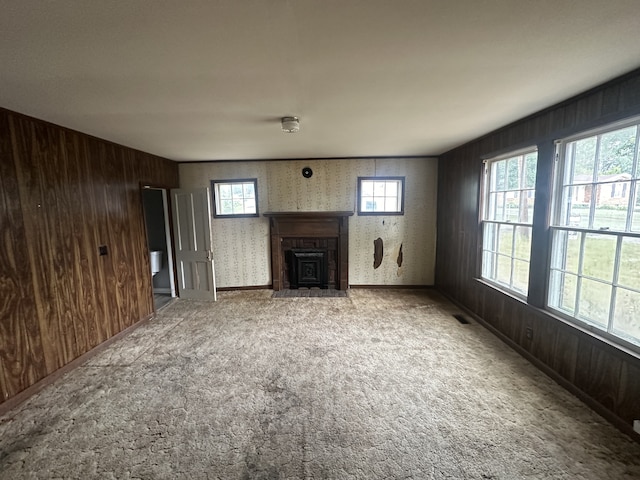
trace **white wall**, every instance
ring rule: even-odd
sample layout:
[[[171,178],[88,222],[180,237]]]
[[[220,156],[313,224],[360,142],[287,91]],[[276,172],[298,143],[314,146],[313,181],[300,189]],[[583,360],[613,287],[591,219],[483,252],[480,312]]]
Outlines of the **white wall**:
[[[211,179],[258,178],[258,212],[311,211],[355,211],[357,176],[405,176],[405,214],[401,216],[352,216],[349,220],[349,283],[353,285],[432,285],[434,281],[436,229],[437,159],[433,158],[304,160],[239,162],[205,162],[180,165],[180,188],[209,187]],[[268,219],[261,216],[257,218],[212,218],[212,236],[217,287],[265,286],[271,284],[269,229]],[[379,237],[384,241],[384,259],[377,269],[373,268],[374,240]],[[313,168],[314,175],[308,180],[301,175],[302,167]],[[403,265],[399,268],[396,262],[401,243],[403,247]]]

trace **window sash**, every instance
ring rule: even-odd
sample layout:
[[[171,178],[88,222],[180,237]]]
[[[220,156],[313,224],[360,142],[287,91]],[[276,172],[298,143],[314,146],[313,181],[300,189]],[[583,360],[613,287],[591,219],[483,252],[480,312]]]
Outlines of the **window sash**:
[[[482,224],[482,263],[481,278],[500,287],[508,289],[518,296],[527,297],[528,287],[532,229],[532,225],[503,222],[485,221]]]
[[[640,307],[640,283],[629,279],[638,271],[636,266],[626,264],[623,260],[622,251],[628,245],[627,241],[632,239],[640,253],[640,236],[621,233],[604,232],[584,229],[579,230],[551,227],[552,245],[547,306],[551,311],[573,323],[581,325],[603,334],[615,342],[636,350],[640,347],[640,312],[628,310]],[[604,276],[596,274],[585,266],[585,254],[588,235],[610,238],[613,252],[610,257],[611,267]],[[576,243],[571,255],[567,254],[567,243],[571,239]],[[634,261],[640,261],[640,255]],[[570,261],[571,256],[578,256]],[[561,235],[564,239],[558,240]]]
[[[358,215],[404,215],[404,185],[405,177],[390,177],[358,177],[357,201]]]
[[[214,217],[232,218],[251,217],[259,217],[258,208],[257,179],[235,179],[233,180],[211,180],[211,185],[213,193],[214,213]]]
[[[517,296],[525,298],[528,294],[528,286],[530,269],[532,226],[535,201],[535,179],[537,171],[537,149],[529,148],[524,150],[511,153],[485,161],[485,179],[483,195],[482,242],[481,270],[480,275],[482,279]]]
[[[562,140],[557,143],[556,185],[553,194],[551,233],[551,257],[546,305],[550,310],[572,322],[599,332],[615,342],[637,350],[640,345],[640,256],[640,198],[638,190],[640,169],[638,157],[640,137],[640,123],[637,118],[632,122],[621,123]],[[634,134],[606,159],[602,151],[612,148],[602,144],[618,135],[622,139],[628,133]],[[603,170],[603,162],[621,167],[622,172],[615,177],[610,171]],[[582,162],[581,172],[577,175],[578,161]],[[580,153],[578,142],[583,142],[584,149]]]

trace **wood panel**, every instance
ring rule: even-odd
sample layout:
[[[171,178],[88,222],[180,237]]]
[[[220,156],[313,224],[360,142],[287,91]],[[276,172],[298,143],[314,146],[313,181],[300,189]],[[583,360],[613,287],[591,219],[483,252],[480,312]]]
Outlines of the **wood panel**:
[[[640,357],[610,346],[585,332],[564,323],[536,307],[544,306],[549,245],[548,230],[554,156],[553,142],[557,139],[607,123],[640,114],[640,69],[627,75],[470,142],[441,156],[439,162],[436,286],[451,298],[479,316],[516,344],[588,396],[608,418],[614,418],[629,431],[633,419],[640,418],[640,381],[632,376],[640,371]],[[533,249],[529,305],[494,289],[479,281],[479,192],[483,158],[531,145],[538,145],[539,153]],[[526,338],[526,327],[533,328],[533,339]]]
[[[1,401],[10,398],[130,326],[153,313],[151,278],[140,188],[141,181],[170,188],[178,186],[178,169],[176,163],[5,110],[0,110],[0,227],[2,248],[0,252],[0,385]],[[107,246],[108,255],[99,256],[99,245]]]
[[[45,376],[47,372],[43,356],[40,331],[34,299],[35,295],[26,243],[27,239],[22,214],[22,206],[18,186],[18,179],[13,154],[8,116],[0,114],[0,402],[6,400]]]

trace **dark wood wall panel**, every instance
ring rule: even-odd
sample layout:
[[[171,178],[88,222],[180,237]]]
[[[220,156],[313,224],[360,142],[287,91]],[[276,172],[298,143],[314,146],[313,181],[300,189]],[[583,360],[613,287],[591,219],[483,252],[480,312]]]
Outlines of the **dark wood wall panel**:
[[[478,281],[480,252],[479,233],[480,221],[479,200],[483,158],[527,146],[538,145],[539,155],[535,222],[547,222],[551,186],[549,173],[553,170],[553,146],[554,140],[604,124],[640,114],[640,69],[595,89],[498,130],[442,155],[439,162],[437,262],[436,269],[436,284],[439,289],[480,317],[500,333],[594,401],[603,412],[627,426],[640,417],[640,359],[636,356],[615,348],[579,329],[565,323],[537,308],[496,290]],[[546,269],[541,252],[546,251],[547,229],[538,229],[542,233],[533,243],[532,258],[533,268]],[[529,293],[538,298],[529,300],[537,306],[543,306],[545,285],[533,285]],[[526,338],[526,328],[533,328],[533,339]]]
[[[178,169],[176,163],[15,113],[0,109],[0,227],[2,248],[0,255],[0,400],[5,401],[121,331],[153,313],[152,288],[141,195],[141,182],[173,188],[178,186]],[[99,245],[107,246],[108,256],[99,256]]]
[[[9,118],[5,115],[0,115],[0,403],[21,391],[27,385],[34,383],[45,375],[47,371],[43,356],[40,331],[34,298],[35,294],[26,242],[26,235],[22,213],[22,205],[19,193],[18,178],[14,160],[10,131]]]

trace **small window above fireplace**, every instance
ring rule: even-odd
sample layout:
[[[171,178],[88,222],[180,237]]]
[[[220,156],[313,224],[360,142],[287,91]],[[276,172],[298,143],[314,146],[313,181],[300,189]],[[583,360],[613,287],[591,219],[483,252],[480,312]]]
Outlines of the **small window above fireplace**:
[[[403,215],[404,201],[404,185],[405,177],[390,177],[358,177],[358,215]]]

